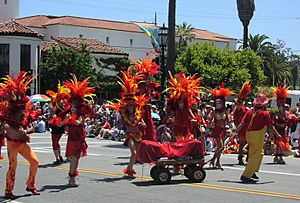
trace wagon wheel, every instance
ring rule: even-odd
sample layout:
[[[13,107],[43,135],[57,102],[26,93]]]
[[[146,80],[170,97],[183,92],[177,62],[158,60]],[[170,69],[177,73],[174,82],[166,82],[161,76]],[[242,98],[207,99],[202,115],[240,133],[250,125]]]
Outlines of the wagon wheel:
[[[191,169],[191,167],[187,165],[184,169],[184,176],[189,179],[190,179]]]
[[[153,179],[155,179],[155,175],[156,175],[158,167],[156,165],[152,167],[150,171],[150,174]]]
[[[205,179],[206,175],[206,173],[204,169],[198,166],[197,167],[193,167],[191,170],[190,176],[190,180],[192,180],[194,182],[201,182]]]
[[[159,167],[158,169],[157,167],[156,173],[154,175],[154,179],[157,184],[168,184],[171,180],[171,176],[172,176],[170,172],[167,168]]]

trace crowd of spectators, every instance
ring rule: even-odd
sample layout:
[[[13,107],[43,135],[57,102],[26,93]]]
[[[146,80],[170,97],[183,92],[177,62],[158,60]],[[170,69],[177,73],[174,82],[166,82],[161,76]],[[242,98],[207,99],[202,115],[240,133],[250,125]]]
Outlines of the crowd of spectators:
[[[103,140],[106,139],[118,141],[124,141],[124,139],[126,128],[122,120],[119,112],[110,110],[103,105],[94,105],[94,115],[85,118],[85,129],[87,137]],[[154,122],[156,129],[155,129],[157,141],[162,143],[165,142],[174,141],[172,134],[172,124],[171,120],[163,116],[166,112],[159,112],[158,105],[152,105],[151,116]],[[211,130],[214,126],[209,122],[211,114],[214,109],[213,101],[208,100],[208,101],[202,103],[197,107],[200,115],[206,122],[206,124],[201,132],[201,136],[204,136],[206,151],[209,152],[213,151],[215,146],[213,137],[211,134]],[[297,104],[297,109],[293,110],[293,113],[297,115],[297,121],[288,129],[291,148],[295,154],[295,156],[299,156],[300,122],[300,103]],[[42,114],[33,124],[37,133],[42,133],[50,129],[47,123],[49,116],[50,105],[46,103],[42,105],[36,102],[35,107],[37,109],[41,109]],[[225,137],[225,142],[226,146],[224,152],[227,153],[236,153],[238,150],[238,141],[234,136],[236,127],[232,121],[226,126],[227,132],[227,137]],[[265,142],[265,154],[273,154],[275,146],[272,135],[267,134]],[[228,113],[232,113],[233,107],[232,103],[228,102],[226,105]],[[246,103],[248,109],[252,107],[251,102]]]

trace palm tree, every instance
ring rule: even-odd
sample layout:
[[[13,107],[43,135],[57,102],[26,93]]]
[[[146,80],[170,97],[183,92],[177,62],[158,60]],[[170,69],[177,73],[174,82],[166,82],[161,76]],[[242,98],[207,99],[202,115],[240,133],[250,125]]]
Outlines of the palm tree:
[[[169,4],[168,21],[168,43],[167,50],[168,48],[167,55],[167,70],[171,70],[174,74],[175,55],[175,20],[176,8],[176,0],[169,0]]]
[[[269,38],[269,37],[263,34],[264,35],[258,35],[260,34],[254,35],[254,36],[250,34],[248,41],[249,48],[255,52],[256,52],[256,54],[260,56],[262,60],[262,67],[264,71],[264,73],[267,78],[267,83],[271,84],[272,83],[271,78],[272,78],[271,61],[272,55],[275,50],[275,49],[271,42],[267,41]]]
[[[242,21],[244,31],[243,38],[243,48],[247,48],[248,44],[247,42],[248,38],[248,28],[250,21],[253,16],[253,15],[255,8],[254,0],[237,0],[237,5],[238,13],[241,23]]]
[[[254,51],[259,55],[263,55],[267,52],[269,52],[272,47],[272,43],[268,41],[265,41],[269,39],[269,37],[263,34],[263,35],[258,34],[253,36],[253,35],[250,34],[250,36],[248,40],[249,42],[249,48]]]
[[[270,68],[272,76],[272,84],[273,86],[280,83],[281,82],[283,82],[287,84],[291,84],[292,80],[292,78],[291,69],[286,57],[282,53],[278,52],[273,52],[272,56],[270,59]]]
[[[195,34],[193,32],[194,28],[190,25],[185,22],[184,22],[180,25],[176,25],[176,37],[180,38],[179,39],[178,43],[180,51],[181,50],[185,48],[183,47],[186,47],[188,43],[195,39]]]

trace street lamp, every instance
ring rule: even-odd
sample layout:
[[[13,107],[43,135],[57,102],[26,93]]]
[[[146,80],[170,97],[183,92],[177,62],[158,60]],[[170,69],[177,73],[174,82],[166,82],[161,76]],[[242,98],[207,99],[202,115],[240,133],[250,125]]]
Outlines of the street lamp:
[[[158,33],[158,42],[161,48],[161,86],[161,101],[160,105],[161,109],[162,110],[164,106],[164,94],[162,93],[165,87],[166,74],[165,61],[165,50],[167,46],[168,34],[168,28],[164,26],[166,25],[164,23],[163,26],[159,28]]]

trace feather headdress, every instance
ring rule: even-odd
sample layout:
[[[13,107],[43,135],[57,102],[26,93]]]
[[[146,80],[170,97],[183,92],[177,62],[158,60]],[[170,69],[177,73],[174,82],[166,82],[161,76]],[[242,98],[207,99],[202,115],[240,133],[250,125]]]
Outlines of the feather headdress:
[[[138,74],[145,76],[146,78],[150,76],[150,75],[154,75],[158,74],[158,69],[161,67],[154,62],[152,62],[153,58],[152,56],[151,58],[147,59],[144,58],[142,61],[138,61],[138,62],[134,64],[134,70],[138,72]]]
[[[288,89],[282,82],[277,88],[273,87],[272,90],[272,91],[274,95],[275,97],[276,95],[276,102],[279,103],[284,103],[286,102],[286,98],[288,97],[287,91]]]
[[[181,99],[186,101],[188,106],[190,106],[195,100],[194,98],[200,96],[201,90],[200,86],[201,78],[197,78],[195,75],[186,77],[183,72],[181,72],[174,78],[172,74],[169,71],[170,79],[170,80],[168,88],[164,91],[168,91],[170,94],[170,99],[172,102],[176,102],[177,100]]]
[[[130,99],[136,100],[136,94],[138,86],[138,84],[141,79],[141,75],[139,74],[132,74],[130,69],[126,70],[128,71],[122,71],[121,73],[121,77],[118,77],[120,81],[118,81],[122,89],[121,89],[122,91],[121,96],[123,100]]]
[[[29,85],[34,78],[31,76],[27,76],[27,72],[21,71],[16,78],[8,76],[7,76],[1,79],[5,82],[1,83],[0,84],[0,95],[1,99],[3,96],[7,102],[8,108],[13,111],[25,109],[26,107],[27,102],[29,102],[29,98],[25,95],[26,90],[29,88]]]
[[[70,102],[81,103],[85,101],[88,101],[93,99],[92,97],[94,96],[93,91],[94,93],[94,87],[88,87],[89,84],[88,79],[90,78],[87,78],[82,81],[78,81],[76,76],[75,74],[71,74],[72,78],[70,81],[65,81],[64,86],[70,90],[67,95]]]
[[[250,81],[246,81],[243,85],[240,91],[239,92],[236,102],[239,103],[243,103],[243,102],[250,93],[251,91]]]
[[[232,91],[224,87],[224,83],[223,81],[219,87],[212,90],[211,93],[213,95],[217,98],[218,97],[224,97],[232,95],[233,93]]]
[[[136,94],[138,86],[139,81],[141,80],[141,76],[139,74],[135,74],[133,75],[130,70],[125,71],[121,72],[121,77],[118,77],[120,81],[118,81],[122,89],[121,98],[121,99],[116,102],[109,102],[105,105],[107,108],[111,108],[117,111],[120,111],[123,121],[127,124],[131,126],[135,126],[136,125],[141,121],[143,113],[142,107],[148,102],[148,97],[144,96],[146,95],[141,95],[137,96]],[[131,105],[134,105],[134,115],[132,120],[127,114],[126,107],[129,101],[132,101]]]
[[[62,86],[60,82],[61,81],[58,81],[57,92],[55,92],[51,90],[47,90],[46,93],[47,94],[51,97],[51,102],[56,104],[56,106],[60,107],[61,102],[66,103],[65,101],[68,99],[69,99],[70,95],[70,89],[65,86]]]

